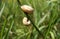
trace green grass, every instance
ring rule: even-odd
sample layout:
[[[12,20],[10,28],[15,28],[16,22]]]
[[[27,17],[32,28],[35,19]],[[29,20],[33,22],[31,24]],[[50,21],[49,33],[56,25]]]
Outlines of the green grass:
[[[21,4],[18,3],[17,0],[1,0],[0,3],[0,39],[60,39],[60,29],[59,31],[60,25],[60,16],[59,18],[60,14],[60,4],[59,0],[19,0],[19,1]],[[33,7],[34,8],[34,12],[30,14],[26,14],[22,11],[20,7],[22,5],[29,5]],[[31,21],[31,25],[29,25],[27,26],[22,23],[22,19],[25,17],[26,17]]]

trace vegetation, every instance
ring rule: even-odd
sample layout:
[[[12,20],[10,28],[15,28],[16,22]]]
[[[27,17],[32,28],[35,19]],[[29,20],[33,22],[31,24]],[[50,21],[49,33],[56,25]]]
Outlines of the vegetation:
[[[59,31],[60,27],[60,16],[59,18],[60,14],[60,1],[58,0],[0,0],[0,39],[60,39],[60,29]],[[28,5],[32,6],[34,10],[33,13],[29,14],[28,14],[25,12],[21,10],[21,5]],[[29,25],[24,25],[22,21],[24,17],[27,17],[31,22],[31,24]]]

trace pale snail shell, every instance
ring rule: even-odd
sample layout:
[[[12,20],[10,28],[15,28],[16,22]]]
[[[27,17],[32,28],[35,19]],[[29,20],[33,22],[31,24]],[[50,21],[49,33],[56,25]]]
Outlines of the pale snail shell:
[[[21,8],[24,12],[28,13],[32,13],[33,12],[33,8],[30,6],[26,5],[22,5]]]
[[[31,24],[30,20],[27,19],[27,17],[24,17],[23,20],[23,24],[26,25],[30,25]]]

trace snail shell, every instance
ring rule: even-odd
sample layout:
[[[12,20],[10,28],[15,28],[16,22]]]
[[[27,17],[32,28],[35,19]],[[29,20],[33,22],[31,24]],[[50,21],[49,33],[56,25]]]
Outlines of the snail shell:
[[[26,5],[22,5],[21,8],[24,12],[28,13],[32,13],[33,12],[33,8],[30,6]]]
[[[31,24],[30,20],[27,19],[27,17],[24,17],[23,20],[23,24],[26,25],[30,25]]]

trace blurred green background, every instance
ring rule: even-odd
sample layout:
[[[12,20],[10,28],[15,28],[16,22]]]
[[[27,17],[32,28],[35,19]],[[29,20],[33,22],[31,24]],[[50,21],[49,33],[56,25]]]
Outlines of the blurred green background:
[[[0,0],[0,39],[60,39],[60,1],[58,0],[19,0],[20,1],[22,5],[29,5],[33,7],[34,9],[33,13],[28,15],[30,16],[30,20],[31,18],[33,22],[39,30],[43,33],[44,37],[39,34],[36,29],[36,27],[35,29],[32,23],[30,23],[32,24],[27,26],[22,23],[23,18],[26,17],[26,16],[22,10],[21,9],[17,1],[17,0]]]

